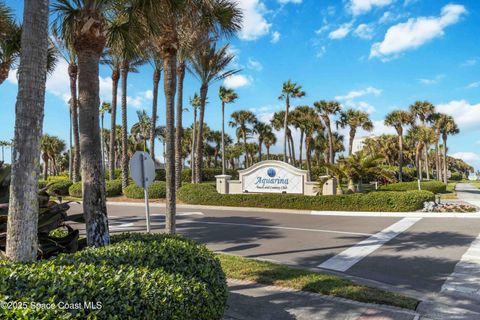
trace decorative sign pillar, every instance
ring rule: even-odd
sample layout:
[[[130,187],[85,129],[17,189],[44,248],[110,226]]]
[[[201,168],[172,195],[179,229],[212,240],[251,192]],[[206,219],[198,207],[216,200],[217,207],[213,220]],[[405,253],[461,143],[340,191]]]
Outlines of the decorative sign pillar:
[[[260,162],[244,170],[239,170],[239,180],[230,180],[231,177],[223,175],[216,176],[217,186],[217,192],[224,194],[259,193],[280,193],[293,194],[316,195],[319,191],[316,182],[312,182],[308,181],[308,175],[306,170],[299,169],[291,165],[281,161],[270,160]],[[327,193],[335,194],[335,191]],[[329,180],[331,184],[335,183]]]

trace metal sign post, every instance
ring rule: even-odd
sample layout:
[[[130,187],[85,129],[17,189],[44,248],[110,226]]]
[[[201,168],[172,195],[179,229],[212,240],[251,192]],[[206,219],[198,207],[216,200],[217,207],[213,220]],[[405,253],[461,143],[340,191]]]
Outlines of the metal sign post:
[[[149,207],[148,188],[154,180],[155,176],[155,168],[154,163],[149,154],[145,152],[137,151],[133,156],[130,161],[130,174],[135,183],[144,190],[145,208],[146,222],[147,232],[150,232],[150,212]]]

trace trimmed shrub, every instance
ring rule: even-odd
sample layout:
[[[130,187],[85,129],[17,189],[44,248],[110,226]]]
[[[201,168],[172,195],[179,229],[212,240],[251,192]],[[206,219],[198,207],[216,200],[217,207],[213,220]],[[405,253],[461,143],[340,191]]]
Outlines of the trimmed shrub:
[[[215,175],[222,175],[222,168],[204,168],[202,172],[202,181],[206,182],[211,181],[216,181]],[[182,182],[191,182],[191,175],[192,171],[190,168],[182,169]],[[165,170],[163,169],[156,169],[156,176],[155,180],[160,181],[166,181]],[[225,173],[232,176],[232,179],[238,179],[238,171],[236,170],[228,169]]]
[[[310,196],[286,194],[249,194],[227,195],[217,193],[214,185],[204,184],[188,184],[179,189],[177,194],[179,199],[184,202],[190,204],[227,206],[250,207],[313,210],[350,211],[377,211],[400,212],[416,211],[423,208],[423,203],[427,201],[433,201],[434,197],[433,193],[426,191],[384,192],[373,192],[366,194],[350,194],[326,196]]]
[[[68,196],[69,195],[69,191],[70,185],[71,187],[73,183],[71,180],[67,179],[54,179],[50,182],[47,181],[48,189],[47,187],[47,192],[52,195],[64,196]]]
[[[73,183],[69,188],[69,195],[73,197],[81,198],[82,196],[82,182],[78,181],[80,182]]]
[[[150,199],[160,199],[166,197],[166,183],[162,181],[155,181],[149,186],[148,190],[148,194]],[[144,197],[144,193],[143,189],[139,187],[136,184],[132,183],[124,189],[124,195],[128,198],[137,199],[141,199]]]
[[[56,182],[65,180],[69,180],[69,177],[67,176],[61,175],[57,175],[59,176],[48,176],[46,181],[48,182],[46,183]]]
[[[205,246],[179,237],[164,235],[126,234],[112,237],[112,245],[100,248],[87,248],[72,255],[63,255],[47,260],[42,260],[32,263],[18,263],[0,260],[0,302],[17,302],[22,301],[43,304],[52,304],[67,303],[74,306],[78,304],[81,308],[55,309],[36,309],[28,307],[12,309],[4,308],[0,309],[1,319],[97,319],[214,319],[222,319],[227,299],[227,289],[225,276],[218,260]],[[84,303],[91,303],[95,308],[85,308]]]
[[[106,196],[109,197],[113,197],[122,195],[122,183],[121,179],[117,179],[115,180],[110,180],[106,181]]]
[[[380,190],[389,191],[401,191],[418,190],[418,181],[412,181],[410,182],[403,182],[385,185],[380,187]],[[421,189],[429,191],[435,193],[446,193],[446,185],[439,181],[430,180],[432,181],[421,181]]]
[[[451,176],[449,180],[456,181],[461,181],[463,179],[463,175],[461,173],[457,172],[453,172],[451,175]]]

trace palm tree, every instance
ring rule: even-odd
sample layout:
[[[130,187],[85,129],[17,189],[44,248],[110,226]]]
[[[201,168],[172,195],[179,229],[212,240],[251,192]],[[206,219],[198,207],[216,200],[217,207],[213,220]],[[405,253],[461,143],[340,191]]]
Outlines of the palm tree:
[[[0,141],[0,145],[2,152],[2,161],[0,162],[5,162],[4,152],[4,148],[6,147],[10,147],[11,145],[12,144],[8,141],[2,140],[4,141]]]
[[[4,17],[4,21],[3,23],[6,27],[4,30],[8,31],[0,37],[0,85],[8,78],[9,72],[12,67],[14,67],[19,57],[22,32],[22,28],[18,25],[10,18],[7,21]]]
[[[297,106],[291,113],[293,125],[295,126],[295,128],[300,130],[300,135],[299,158],[299,167],[302,168],[303,160],[303,149],[305,130],[305,121],[310,109],[308,106]]]
[[[194,53],[191,62],[192,67],[197,77],[201,82],[200,96],[201,106],[200,104],[199,123],[199,129],[196,137],[195,164],[195,182],[200,184],[203,156],[203,127],[206,101],[209,85],[214,82],[226,78],[239,72],[241,70],[225,70],[234,58],[235,56],[229,53],[230,46],[228,44],[217,50],[215,43],[206,42]]]
[[[262,147],[264,143],[265,137],[271,134],[273,129],[270,125],[258,121],[254,126],[254,130],[253,130],[258,136],[258,151],[259,161],[262,161]]]
[[[190,98],[190,103],[193,109],[194,115],[194,117],[192,135],[191,160],[191,166],[190,164],[192,171],[191,183],[195,183],[195,165],[194,167],[195,159],[196,141],[197,119],[197,110],[200,106],[201,104],[200,97],[196,92],[193,97]]]
[[[348,109],[348,110],[340,114],[340,119],[337,123],[337,125],[343,128],[347,126],[351,127],[350,128],[349,133],[349,145],[348,154],[352,156],[353,143],[356,133],[357,129],[360,128],[364,130],[369,132],[373,130],[373,124],[369,117],[368,113],[358,110]]]
[[[242,136],[244,146],[245,156],[245,164],[247,168],[249,165],[248,157],[247,142],[248,135],[252,132],[252,129],[247,126],[251,125],[253,126],[258,122],[255,116],[252,112],[248,111],[241,110],[231,114],[232,121],[229,122],[230,127],[237,128],[237,132]]]
[[[110,103],[104,101],[101,105],[99,111],[101,122],[101,134],[103,133],[104,129],[104,114],[107,112],[111,112],[112,108]],[[102,163],[104,166],[105,154],[105,148],[103,139],[101,139],[101,145],[102,159]]]
[[[422,125],[425,125],[426,120],[435,112],[435,106],[427,101],[416,101],[414,104],[410,105],[409,109],[412,114],[419,119]],[[429,144],[424,145],[424,152],[423,156],[425,157],[425,168],[428,180],[430,179],[428,155],[429,151]]]
[[[452,116],[442,114],[441,117],[440,121],[442,125],[441,127],[441,131],[443,142],[443,173],[444,173],[443,177],[443,181],[446,185],[448,184],[447,167],[447,152],[448,150],[447,145],[447,141],[448,135],[454,135],[459,133],[460,131]]]
[[[147,142],[149,139],[150,134],[151,130],[151,120],[149,116],[147,114],[145,110],[137,110],[137,112],[138,122],[133,125],[131,129],[131,133],[135,140],[142,143],[143,147],[143,151],[147,152]]]
[[[442,172],[442,166],[440,162],[439,144],[440,138],[442,134],[441,132],[443,125],[443,119],[445,119],[446,114],[438,113],[432,113],[427,119],[432,125],[435,135],[434,141],[435,147],[434,154],[435,152],[435,163],[436,179],[439,181],[443,181]]]
[[[399,110],[393,111],[386,116],[384,122],[386,126],[394,127],[396,131],[398,136],[399,152],[399,181],[402,182],[403,180],[403,162],[404,158],[403,151],[403,127],[414,123],[414,116],[410,112]]]
[[[162,64],[163,63],[156,53],[153,53],[150,62],[153,67],[153,89],[152,94],[153,92],[152,105],[152,115],[151,120],[149,137],[150,141],[150,155],[152,159],[155,159],[155,129],[157,126],[157,121],[158,115],[157,117],[158,107],[158,97],[159,83],[161,79],[161,72],[163,67]]]
[[[238,96],[234,89],[228,89],[223,86],[220,86],[219,91],[219,96],[221,101],[222,107],[221,106],[222,114],[222,132],[221,130],[222,138],[222,144],[221,148],[222,158],[222,175],[226,175],[225,149],[225,128],[224,130],[225,123],[225,119],[224,115],[225,111],[225,104],[232,103],[238,98]]]
[[[329,152],[328,162],[332,164],[334,163],[334,145],[333,136],[331,128],[331,122],[330,117],[335,115],[341,111],[341,107],[339,103],[335,101],[326,101],[322,100],[314,103],[316,109],[322,119],[324,123],[325,128],[327,129]]]
[[[40,142],[42,134],[42,124],[44,108],[44,102],[48,48],[48,0],[25,0],[24,5],[24,17],[21,44],[19,76],[15,126],[14,143],[12,162],[12,172],[10,188],[10,197],[6,245],[6,255],[10,260],[19,261],[35,261],[37,256],[37,231],[39,207],[38,202],[38,168],[40,149]]]
[[[305,139],[306,159],[308,175],[310,180],[311,169],[312,171],[311,158],[311,153],[314,147],[314,134],[320,132],[323,134],[323,126],[320,120],[318,115],[313,108],[308,107],[302,111],[300,119],[302,123],[301,126],[305,135]]]
[[[12,10],[3,2],[5,1],[0,1],[0,37],[4,37],[8,32],[8,28],[10,27],[13,20],[14,20],[14,16]]]
[[[285,111],[281,111],[279,112],[275,112],[271,120],[271,124],[274,129],[278,131],[284,128],[284,125]],[[289,126],[287,126],[287,148],[289,155],[291,159],[295,159],[294,144],[292,133]],[[293,124],[293,118],[291,113],[289,113],[288,118],[288,123],[289,125]]]
[[[430,128],[424,125],[417,125],[412,127],[409,131],[407,135],[410,141],[414,141],[415,145],[415,164],[417,171],[417,178],[420,182],[423,178],[422,171],[422,160],[421,155],[424,150],[426,146],[434,140],[434,131]]]
[[[284,134],[284,151],[283,149],[284,157],[284,162],[287,162],[287,140],[288,136],[287,135],[289,116],[290,103],[290,99],[304,97],[306,92],[302,91],[302,87],[296,84],[291,82],[291,80],[287,80],[289,81],[284,82],[282,88],[282,93],[279,97],[280,100],[285,100],[286,105],[285,108],[285,112],[283,124]],[[294,166],[295,160],[294,158],[290,161]]]
[[[263,139],[263,142],[266,148],[267,156],[267,160],[269,160],[270,156],[270,150],[271,146],[275,145],[277,141],[276,135],[272,132],[270,132],[265,135]]]
[[[83,206],[86,224],[87,242],[88,246],[103,246],[109,243],[109,236],[107,212],[105,200],[105,184],[100,146],[99,109],[100,102],[99,95],[99,62],[107,41],[106,34],[107,24],[106,17],[110,9],[110,1],[82,0],[57,0],[52,9],[56,15],[54,22],[58,27],[58,33],[65,43],[72,43],[78,59],[78,80],[80,144],[83,192]]]

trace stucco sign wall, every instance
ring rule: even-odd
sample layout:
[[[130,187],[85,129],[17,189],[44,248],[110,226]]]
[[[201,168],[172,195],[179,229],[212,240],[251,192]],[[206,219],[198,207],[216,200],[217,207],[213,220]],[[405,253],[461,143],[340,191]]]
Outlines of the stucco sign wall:
[[[243,192],[262,193],[283,193],[304,194],[304,182],[306,178],[306,172],[293,167],[283,162],[278,161],[278,162],[269,161],[265,163],[260,163],[246,170],[240,171],[240,181],[242,181],[242,186]]]

